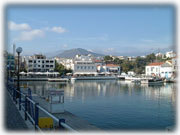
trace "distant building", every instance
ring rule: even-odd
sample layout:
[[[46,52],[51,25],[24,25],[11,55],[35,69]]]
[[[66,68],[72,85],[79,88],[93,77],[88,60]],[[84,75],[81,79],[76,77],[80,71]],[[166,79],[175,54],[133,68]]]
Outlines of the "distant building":
[[[164,63],[162,62],[150,63],[150,64],[146,66],[146,75],[149,76],[156,76],[164,78],[171,78],[174,74],[172,63],[169,61],[168,61]]]
[[[121,70],[120,71],[120,66],[119,65],[111,64],[107,64],[103,65],[98,65],[97,68],[98,73],[102,73],[113,74],[120,74]]]
[[[117,56],[117,58],[121,59],[119,60],[125,60],[129,58],[126,56]]]
[[[12,76],[10,75],[14,74],[15,70],[15,59],[13,55],[13,54],[6,53],[5,55],[6,61],[6,67],[9,75]]]
[[[32,56],[27,59],[27,71],[30,72],[43,72],[50,71],[54,71],[55,67],[55,60],[53,59],[47,59],[46,56],[39,54]]]
[[[176,57],[176,53],[172,51],[168,52],[166,52],[166,56],[167,58],[171,58]]]
[[[96,66],[101,65],[103,65],[104,64],[103,60],[95,60],[97,59],[93,60]]]
[[[168,62],[167,62],[163,64],[162,63],[160,70],[160,76],[163,78],[171,78],[173,76],[174,72],[173,71],[172,64]]]
[[[174,75],[176,76],[178,69],[177,56],[173,58],[172,59],[172,64]]]
[[[86,56],[80,55],[76,55],[75,59],[74,57],[73,73],[75,76],[75,74],[78,75],[89,75],[91,74],[96,75],[97,73],[97,71],[96,66],[94,61],[92,60],[91,55]]]
[[[148,76],[159,76],[160,78],[160,69],[162,64],[165,64],[162,62],[155,62],[157,63],[152,63],[148,64],[145,68],[147,69],[145,69],[147,77]]]
[[[164,55],[161,53],[156,53],[155,56],[158,57],[162,57]]]
[[[128,57],[128,61],[135,61],[136,59],[136,57]]]
[[[63,65],[66,69],[72,69],[73,71],[73,66],[74,65],[73,61],[74,63],[73,59],[60,58],[58,59],[56,58],[57,63],[59,63]]]

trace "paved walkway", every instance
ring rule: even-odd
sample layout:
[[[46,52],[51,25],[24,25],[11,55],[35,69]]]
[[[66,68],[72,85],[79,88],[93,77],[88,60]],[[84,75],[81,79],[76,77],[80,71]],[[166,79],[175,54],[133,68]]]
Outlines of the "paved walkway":
[[[19,130],[23,131],[24,130],[28,130],[27,126],[26,125],[24,120],[20,114],[18,110],[13,102],[13,101],[10,97],[9,93],[7,92],[5,92],[5,97],[6,95],[5,102],[5,127],[6,129],[11,131],[16,130],[16,131]]]

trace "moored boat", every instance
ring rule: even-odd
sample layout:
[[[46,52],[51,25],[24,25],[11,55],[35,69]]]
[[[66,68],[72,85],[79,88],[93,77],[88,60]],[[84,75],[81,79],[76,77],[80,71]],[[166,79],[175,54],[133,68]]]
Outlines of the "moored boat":
[[[147,84],[152,85],[159,84],[163,84],[163,79],[159,78],[153,78],[149,79],[143,79],[141,80],[141,84]]]

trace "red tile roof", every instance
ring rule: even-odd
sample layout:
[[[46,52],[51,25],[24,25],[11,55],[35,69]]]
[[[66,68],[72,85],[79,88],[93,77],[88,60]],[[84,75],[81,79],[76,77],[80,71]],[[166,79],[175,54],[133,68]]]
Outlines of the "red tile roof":
[[[159,66],[165,63],[163,62],[154,62],[156,63],[151,63],[147,65],[149,66]]]
[[[111,64],[106,64],[106,66],[111,67],[119,67],[119,65]]]
[[[96,60],[94,61],[98,63],[99,62],[103,62],[100,60]]]

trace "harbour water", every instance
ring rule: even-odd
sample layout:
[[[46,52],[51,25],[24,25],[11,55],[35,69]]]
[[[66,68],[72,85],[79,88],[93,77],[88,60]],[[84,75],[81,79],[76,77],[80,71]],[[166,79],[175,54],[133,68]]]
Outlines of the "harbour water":
[[[21,86],[26,85],[32,89],[32,93],[42,96],[44,95],[46,90],[52,88],[60,88],[64,89],[65,102],[64,104],[65,110],[70,112],[81,118],[86,120],[90,123],[104,130],[154,130],[164,130],[168,127],[174,127],[176,124],[176,85],[171,83],[158,86],[151,86],[145,85],[135,84],[128,82],[117,80],[87,80],[85,81],[81,80],[77,80],[73,82],[57,82],[37,81],[21,82]]]

